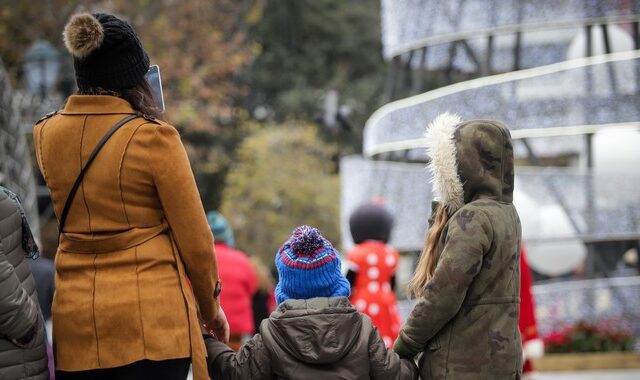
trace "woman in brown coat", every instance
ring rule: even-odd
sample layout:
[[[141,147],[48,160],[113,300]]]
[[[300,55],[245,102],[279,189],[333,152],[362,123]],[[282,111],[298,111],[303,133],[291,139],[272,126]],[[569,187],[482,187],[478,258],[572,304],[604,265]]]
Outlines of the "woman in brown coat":
[[[79,94],[70,97],[61,111],[38,122],[33,133],[38,164],[49,189],[59,221],[72,187],[94,148],[110,128],[127,116],[132,116],[104,145],[91,165],[71,202],[66,221],[62,227],[56,259],[56,291],[53,303],[53,329],[58,379],[185,379],[192,361],[195,379],[207,379],[204,346],[198,320],[198,316],[221,337],[228,336],[228,326],[218,301],[219,285],[212,237],[185,151],[175,128],[156,118],[150,90],[144,76],[149,67],[149,60],[136,34],[128,23],[108,14],[81,14],[73,17],[64,29],[65,44],[73,55]]]

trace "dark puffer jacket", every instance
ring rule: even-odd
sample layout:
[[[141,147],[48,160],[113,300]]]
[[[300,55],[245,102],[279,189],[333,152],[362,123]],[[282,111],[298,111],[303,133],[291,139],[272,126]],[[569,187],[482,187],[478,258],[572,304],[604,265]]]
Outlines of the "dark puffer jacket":
[[[0,379],[7,380],[44,380],[49,378],[45,341],[44,326],[42,322],[35,290],[35,286],[22,245],[22,221],[20,212],[13,200],[8,197],[4,192],[0,190]],[[23,343],[24,347],[18,347],[16,340]]]
[[[235,354],[225,345],[212,338],[206,340],[210,375],[215,379],[250,379],[254,380],[269,379],[286,379],[363,380],[367,379],[394,380],[417,379],[417,368],[412,361],[401,359],[392,351],[387,349],[379,334],[368,317],[360,313],[351,305],[346,297],[316,298],[306,300],[288,300],[282,303],[269,319],[263,321],[258,333]]]

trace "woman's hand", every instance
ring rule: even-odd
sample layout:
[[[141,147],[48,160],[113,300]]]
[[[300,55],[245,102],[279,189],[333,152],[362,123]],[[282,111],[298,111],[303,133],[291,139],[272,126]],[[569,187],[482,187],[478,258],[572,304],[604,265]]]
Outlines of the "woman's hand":
[[[219,340],[228,345],[230,335],[230,331],[228,322],[225,313],[220,305],[215,319],[204,323],[204,326],[208,331],[213,333],[217,338]]]

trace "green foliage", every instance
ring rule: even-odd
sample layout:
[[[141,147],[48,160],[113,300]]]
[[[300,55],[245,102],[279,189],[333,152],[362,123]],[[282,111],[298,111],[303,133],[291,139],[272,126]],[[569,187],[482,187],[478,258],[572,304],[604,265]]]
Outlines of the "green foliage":
[[[339,180],[330,158],[335,153],[335,149],[318,138],[315,128],[309,125],[294,125],[289,123],[283,126],[254,127],[255,133],[243,141],[237,152],[237,160],[228,174],[221,211],[234,227],[237,245],[248,253],[259,255],[266,262],[272,262],[274,254],[296,226],[306,224],[319,228],[325,237],[337,243],[339,238]]]
[[[252,89],[247,106],[250,110],[259,105],[266,105],[275,110],[276,121],[293,116],[300,119],[310,120],[321,111],[323,97],[328,89],[336,89],[340,95],[340,103],[350,105],[354,111],[352,118],[357,130],[354,136],[344,134],[334,137],[342,145],[347,138],[352,150],[360,150],[360,131],[369,115],[377,108],[384,80],[385,67],[381,54],[379,0],[266,0],[263,17],[250,34],[259,48],[260,52],[246,74]]]
[[[45,0],[23,1],[0,0],[0,54],[15,83],[21,80],[21,59],[28,46],[37,38],[45,38],[55,45],[65,58],[66,65],[61,74],[73,77],[71,60],[62,43],[61,32],[70,15],[78,11],[114,13],[127,19],[137,31],[153,63],[161,66],[167,111],[163,117],[180,130],[191,160],[205,207],[209,209],[218,208],[222,200],[223,185],[239,144],[250,132],[245,123],[256,106],[264,104],[275,111],[275,120],[279,122],[293,118],[310,122],[321,109],[326,91],[333,88],[340,93],[340,104],[348,104],[354,111],[352,118],[357,131],[332,135],[318,128],[319,137],[337,144],[341,154],[359,151],[361,142],[361,129],[365,121],[377,106],[384,78],[384,64],[381,56],[379,0],[197,0],[181,1],[159,0]],[[339,151],[327,148],[320,158],[327,161],[322,165],[334,166]],[[338,209],[337,197],[331,207]]]
[[[19,1],[15,0],[0,0],[0,56],[13,82],[15,88],[19,87],[17,80],[22,72],[22,59],[30,45],[37,39],[48,39],[59,51],[63,52],[62,36],[62,30],[69,16],[79,4],[80,0]]]
[[[255,53],[254,46],[247,37],[249,28],[258,21],[262,11],[262,0],[192,0],[179,2],[167,0],[106,0],[38,0],[28,1],[0,0],[0,55],[16,86],[20,87],[22,57],[33,41],[43,38],[55,45],[64,60],[61,76],[73,78],[72,58],[63,45],[62,31],[71,14],[84,11],[113,13],[129,21],[135,28],[153,64],[159,64],[162,70],[163,88],[167,111],[162,117],[180,130],[191,160],[205,207],[219,206],[224,179],[237,145],[248,134],[242,127],[246,114],[236,103],[245,96],[246,88],[237,77],[243,67],[251,61]]]
[[[134,24],[153,63],[159,64],[162,70],[163,88],[167,106],[166,120],[180,129],[197,179],[204,206],[210,209],[219,206],[225,176],[236,148],[247,132],[242,126],[247,114],[234,103],[244,95],[245,88],[237,80],[236,76],[253,57],[252,45],[247,36],[251,23],[247,18],[261,8],[261,0],[191,0],[182,2],[141,0],[134,2],[123,0],[110,0],[111,6],[116,13],[126,15]]]

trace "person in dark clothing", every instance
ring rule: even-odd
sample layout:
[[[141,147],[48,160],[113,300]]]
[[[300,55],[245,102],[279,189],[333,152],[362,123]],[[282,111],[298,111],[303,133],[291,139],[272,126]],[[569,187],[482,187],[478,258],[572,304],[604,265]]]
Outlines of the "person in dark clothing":
[[[43,257],[41,257],[36,260],[29,261],[30,268],[35,282],[37,297],[38,295],[38,301],[45,321],[51,319],[51,309],[53,297],[55,290],[54,280],[55,272],[55,267],[53,261]]]
[[[254,326],[252,302],[253,295],[257,292],[257,277],[247,254],[235,248],[235,239],[231,226],[223,215],[215,211],[210,211],[206,215],[215,240],[215,252],[219,268],[220,281],[224,284],[224,291],[220,295],[220,301],[223,308],[229,313],[228,320],[230,332],[229,346],[236,350],[246,341],[250,339],[254,332]]]
[[[32,235],[25,215],[18,198],[14,193],[0,186],[0,380],[45,380],[49,378],[46,348],[46,336],[43,322],[35,294],[34,282],[27,263],[38,256],[39,252]]]
[[[35,284],[36,293],[44,321],[49,321],[51,318],[52,303],[55,290],[54,278],[55,276],[55,266],[52,260],[40,257],[36,260],[28,260],[29,264]],[[46,343],[48,362],[49,375],[52,380],[55,376],[55,366],[51,342],[49,339]],[[48,337],[51,337],[51,331],[47,331],[52,327],[45,325],[45,329],[48,333]]]
[[[254,331],[259,331],[260,325],[263,320],[268,318],[270,314],[274,311],[275,307],[274,286],[274,282],[269,270],[259,258],[254,256],[249,259],[257,276],[258,282],[258,288],[252,299],[252,304],[254,320]]]

